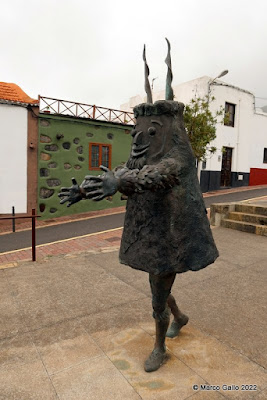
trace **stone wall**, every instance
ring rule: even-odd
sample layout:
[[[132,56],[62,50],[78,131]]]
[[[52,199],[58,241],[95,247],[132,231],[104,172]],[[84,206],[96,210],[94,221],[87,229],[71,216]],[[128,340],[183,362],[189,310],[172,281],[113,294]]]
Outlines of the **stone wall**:
[[[59,204],[58,194],[62,186],[68,187],[72,185],[71,178],[75,177],[78,183],[82,182],[85,175],[98,175],[103,172],[89,170],[89,143],[108,144],[112,146],[111,155],[111,167],[113,168],[122,163],[126,162],[130,152],[131,137],[130,132],[132,126],[78,118],[74,118],[51,115],[40,114],[39,123],[39,142],[38,185],[38,211],[43,219],[51,218],[66,215],[121,206],[125,204],[118,192],[112,199],[95,202],[88,200],[83,200],[76,204],[68,208],[64,205]]]

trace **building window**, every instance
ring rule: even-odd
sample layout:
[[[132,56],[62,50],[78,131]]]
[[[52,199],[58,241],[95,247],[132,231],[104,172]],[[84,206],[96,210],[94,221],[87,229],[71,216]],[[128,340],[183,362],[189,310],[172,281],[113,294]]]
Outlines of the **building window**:
[[[264,148],[263,163],[267,163],[267,148]]]
[[[235,105],[230,103],[225,102],[225,112],[224,121],[224,125],[234,127],[235,117]]]
[[[111,169],[111,145],[107,144],[91,143],[89,143],[89,169],[92,170],[100,170],[100,165],[102,165]]]

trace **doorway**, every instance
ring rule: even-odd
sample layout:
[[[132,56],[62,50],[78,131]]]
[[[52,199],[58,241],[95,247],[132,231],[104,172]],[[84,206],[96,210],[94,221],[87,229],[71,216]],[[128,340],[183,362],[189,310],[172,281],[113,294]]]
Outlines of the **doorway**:
[[[227,187],[231,186],[231,173],[232,155],[232,151],[233,149],[229,147],[223,147],[222,161],[221,174],[221,179],[220,186],[225,187]]]

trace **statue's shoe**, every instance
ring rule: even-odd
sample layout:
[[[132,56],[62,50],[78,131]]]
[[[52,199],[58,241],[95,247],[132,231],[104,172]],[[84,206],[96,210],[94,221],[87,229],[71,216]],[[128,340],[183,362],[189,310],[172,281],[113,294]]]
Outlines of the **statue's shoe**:
[[[187,324],[189,320],[188,316],[187,316],[183,314],[179,320],[177,321],[174,320],[171,324],[168,330],[167,329],[166,337],[172,338],[177,337],[182,327]]]
[[[146,361],[145,360],[144,368],[146,372],[151,372],[155,371],[160,368],[160,367],[167,358],[167,356],[166,351],[163,351],[158,349],[154,349]]]

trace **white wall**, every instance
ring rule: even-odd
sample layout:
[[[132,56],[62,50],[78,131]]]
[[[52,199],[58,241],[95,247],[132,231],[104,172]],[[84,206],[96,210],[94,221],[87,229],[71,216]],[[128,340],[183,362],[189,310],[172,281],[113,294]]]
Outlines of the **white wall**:
[[[198,97],[202,98],[207,95],[208,95],[208,83],[210,79],[208,76],[203,76],[203,77],[195,79],[191,81],[183,83],[179,85],[173,87],[174,95],[175,96],[174,100],[187,104],[194,98],[198,98]],[[164,97],[161,98],[164,99]]]
[[[212,93],[216,99],[212,107],[217,110],[221,104],[223,107],[226,101],[236,105],[235,110],[235,127],[229,127],[222,124],[217,126],[216,139],[213,144],[219,149],[216,154],[211,158],[207,164],[207,170],[221,170],[221,161],[218,161],[218,157],[221,153],[221,148],[224,146],[233,148],[232,159],[232,166],[231,170],[234,172],[250,172],[250,168],[267,168],[267,164],[263,164],[263,155],[264,147],[267,147],[267,114],[256,114],[254,104],[255,99],[253,95],[247,92],[231,87],[214,85],[212,88]]]
[[[225,107],[225,102],[235,104],[235,126],[231,127],[220,124],[217,125],[216,134],[216,139],[209,145],[217,148],[217,152],[207,159],[206,169],[213,171],[221,171],[222,161],[222,147],[232,147],[232,166],[231,170],[234,172],[250,172],[250,168],[260,168],[267,169],[267,164],[263,162],[263,154],[264,148],[267,148],[267,114],[261,113],[256,113],[254,106],[255,99],[253,94],[241,89],[225,84],[222,80],[217,80],[209,86],[209,82],[213,79],[207,76],[202,77],[173,87],[175,100],[187,104],[195,97],[203,97],[207,95],[210,87],[210,99],[213,95],[216,99],[211,102],[211,110],[215,111]],[[131,98],[129,102],[123,105],[125,109],[131,110],[136,105],[143,99],[139,95]],[[164,90],[153,94],[153,101],[164,99],[165,95]],[[217,119],[222,121],[223,117]]]
[[[249,163],[250,153],[249,155],[250,143],[250,139],[251,123],[254,116],[254,110],[253,105],[254,97],[250,94],[232,87],[212,85],[211,95],[215,97],[215,101],[212,104],[211,109],[218,110],[221,105],[224,109],[225,102],[235,104],[235,120],[234,127],[226,126],[221,123],[217,125],[215,141],[210,144],[217,147],[217,151],[207,164],[207,169],[215,171],[220,171],[222,162],[222,147],[228,147],[232,148],[232,165],[231,170],[234,172],[249,172],[250,168]]]
[[[264,148],[267,148],[267,114],[259,114],[255,113],[254,118],[253,125],[251,129],[251,137],[253,144],[251,151],[251,168],[256,168],[267,169],[267,163],[263,163],[263,158]]]
[[[17,106],[0,104],[0,137],[1,141],[0,162],[0,186],[1,190],[0,201],[0,213],[11,213],[12,209],[12,206],[15,206],[16,213],[23,213],[27,212],[27,112],[26,108]]]

